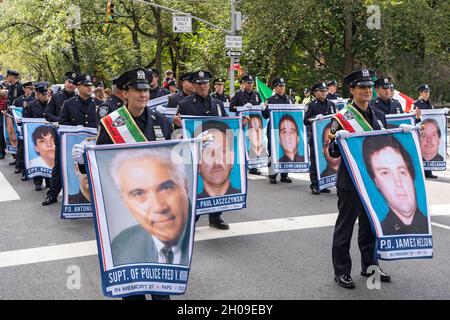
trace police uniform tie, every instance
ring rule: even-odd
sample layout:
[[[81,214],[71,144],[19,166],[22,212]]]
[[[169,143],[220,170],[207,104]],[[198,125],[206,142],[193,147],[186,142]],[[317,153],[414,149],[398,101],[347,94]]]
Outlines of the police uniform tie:
[[[163,247],[161,250],[161,252],[165,259],[165,263],[172,264],[173,264],[173,260],[174,256],[173,255],[173,251],[168,247]]]

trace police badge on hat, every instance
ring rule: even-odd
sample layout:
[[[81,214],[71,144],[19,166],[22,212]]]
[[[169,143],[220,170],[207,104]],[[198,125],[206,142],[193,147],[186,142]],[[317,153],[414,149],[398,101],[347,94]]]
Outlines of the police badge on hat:
[[[145,72],[141,70],[138,70],[137,73],[137,79],[140,80],[144,80],[146,79]]]
[[[370,77],[370,74],[368,70],[366,69],[362,69],[363,78],[364,77]]]
[[[199,73],[199,77],[203,78],[205,75],[203,71],[200,71]]]
[[[90,81],[89,82],[91,81],[91,77],[88,75],[86,75],[86,81]]]

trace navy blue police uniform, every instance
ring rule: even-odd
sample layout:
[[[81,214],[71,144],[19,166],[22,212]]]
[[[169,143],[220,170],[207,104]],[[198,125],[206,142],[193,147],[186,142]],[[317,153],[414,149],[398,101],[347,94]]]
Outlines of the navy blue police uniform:
[[[351,271],[352,263],[349,251],[354,225],[357,218],[359,221],[358,228],[358,242],[361,253],[361,275],[366,276],[370,276],[367,271],[368,266],[378,266],[378,261],[376,258],[376,239],[369,220],[354,184],[345,164],[342,160],[338,169],[336,185],[338,200],[338,215],[333,235],[332,258],[335,276],[335,281],[341,286],[347,288],[353,288],[355,285],[350,275]],[[387,125],[385,115],[381,112],[369,107],[364,111],[354,102],[352,104],[361,114],[374,130],[381,130],[385,129]],[[344,78],[345,83],[352,87],[359,86],[369,86],[373,85],[371,78],[375,74],[371,71],[364,69],[353,72]],[[340,150],[335,140],[330,143],[329,152],[331,156],[336,158],[341,156]],[[338,121],[334,119],[332,121],[331,133],[333,134],[342,129]],[[379,269],[381,281],[385,282],[390,281],[390,276]]]
[[[47,121],[52,122],[58,122],[64,102],[72,98],[76,95],[75,91],[69,92],[64,88],[53,95],[48,103],[44,114]],[[74,72],[68,72],[64,75],[66,76],[66,80],[72,83],[74,82],[75,78],[77,78],[78,74]]]
[[[274,104],[294,104],[293,100],[286,94],[282,95],[276,93],[270,97],[267,101],[267,105]],[[268,154],[271,158],[271,132],[270,128],[271,128],[270,120],[267,124],[267,131],[266,133],[268,141]],[[273,80],[272,83],[273,86],[286,85],[285,79],[280,77]],[[281,173],[281,182],[291,183],[293,181],[288,177],[288,173]],[[270,119],[270,109],[267,107],[262,111],[262,116],[266,119]],[[277,173],[269,175],[269,179],[270,183],[275,184],[277,183],[276,179]],[[269,168],[271,168],[272,163],[269,163]]]
[[[178,103],[177,111],[177,115],[184,116],[182,115],[191,116],[215,116],[226,117],[228,116],[224,108],[223,101],[217,100],[209,95],[205,97],[200,96],[195,93],[194,94],[184,99]],[[222,212],[208,214],[209,218],[210,226],[226,230],[230,227],[223,221],[221,217]],[[213,75],[206,71],[198,71],[193,73],[192,73],[190,78],[193,83],[202,83],[209,82]]]
[[[90,97],[84,101],[78,94],[72,98],[64,102],[62,108],[59,119],[59,125],[65,125],[76,126],[80,125],[85,127],[96,128],[98,123],[96,114],[97,108],[103,101],[99,99]],[[60,168],[60,150],[59,139],[55,139],[56,151],[55,166],[52,171],[52,175],[50,187],[47,193],[47,197],[42,204],[45,206],[56,202],[58,194],[60,193],[62,187],[61,183]],[[75,85],[87,85],[92,86],[92,81],[90,75],[79,75],[74,82]]]
[[[44,118],[45,109],[47,105],[47,101],[42,101],[35,99],[29,104],[27,108],[24,109],[22,114],[24,118]],[[48,90],[48,84],[44,82],[42,83],[36,83],[35,88],[36,92],[41,94],[46,95]],[[37,191],[42,190],[43,177],[34,177],[33,180]],[[50,178],[45,178],[45,183],[46,187],[50,187]]]
[[[190,95],[183,90],[181,90],[173,94],[168,97],[168,101],[167,108],[177,108],[179,102]],[[191,73],[184,73],[180,78],[183,84],[184,81],[190,81],[190,77]]]
[[[317,195],[321,193],[328,193],[331,191],[328,189],[323,189],[321,192],[318,187],[318,181],[316,164],[314,144],[314,139],[312,131],[312,124],[310,120],[320,114],[324,115],[328,115],[336,113],[336,107],[334,103],[326,98],[322,101],[317,98],[307,104],[307,110],[304,119],[304,123],[307,129],[308,142],[309,146],[310,156],[310,166],[309,170],[310,182],[311,182],[310,187],[313,194]],[[311,89],[312,94],[313,93],[318,90],[325,90],[328,88],[324,82],[319,82],[314,85]]]

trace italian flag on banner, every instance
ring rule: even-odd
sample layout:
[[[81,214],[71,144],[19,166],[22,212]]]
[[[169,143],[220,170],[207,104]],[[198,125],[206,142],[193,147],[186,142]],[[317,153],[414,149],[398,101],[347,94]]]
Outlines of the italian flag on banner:
[[[359,132],[372,131],[373,130],[369,123],[365,119],[353,106],[349,105],[343,109],[338,113],[333,116],[340,124],[344,130],[346,130],[351,133],[355,132]]]
[[[414,99],[401,92],[394,90],[394,94],[393,98],[399,101],[403,108],[405,112],[409,112],[411,111],[411,107],[414,101]]]
[[[264,102],[273,95],[273,91],[267,86],[257,77],[256,78],[256,82],[257,90],[260,96],[261,100],[262,101]]]
[[[127,143],[146,142],[147,140],[137,125],[129,112],[126,107],[122,107],[113,112],[100,120],[107,131],[112,140],[116,144],[123,143]]]

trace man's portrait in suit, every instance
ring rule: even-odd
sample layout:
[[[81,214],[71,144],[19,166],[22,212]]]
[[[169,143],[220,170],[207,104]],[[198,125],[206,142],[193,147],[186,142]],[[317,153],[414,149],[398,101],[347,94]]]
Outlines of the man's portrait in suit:
[[[304,156],[298,153],[300,138],[299,126],[293,117],[289,114],[284,114],[280,119],[278,125],[280,146],[284,154],[279,160],[280,163],[293,162],[304,162]]]
[[[112,160],[109,169],[109,173],[120,193],[121,200],[130,213],[138,223],[120,232],[112,241],[112,253],[114,265],[137,263],[160,263],[188,265],[190,248],[190,203],[187,178],[184,165],[181,158],[169,148],[158,147],[149,149],[130,149],[117,153]]]
[[[389,208],[387,215],[381,222],[382,231],[384,235],[415,234],[428,234],[428,221],[426,217],[420,210],[417,203],[417,199],[416,190],[414,182],[416,171],[411,157],[399,140],[392,136],[370,136],[364,140],[362,149],[364,162],[368,172]]]
[[[208,133],[215,140],[208,143],[202,148],[202,156],[199,165],[199,173],[203,182],[203,191],[196,196],[200,199],[210,197],[227,195],[240,193],[241,191],[233,187],[231,179],[231,173],[234,166],[234,159],[235,155],[234,148],[234,135],[228,124],[222,121],[211,120],[202,124],[201,128],[202,134]]]
[[[429,118],[422,121],[421,124],[423,128],[420,132],[420,143],[422,154],[423,159],[426,161],[444,161],[443,156],[439,154],[439,148],[441,141],[441,131],[438,123],[435,119]]]

